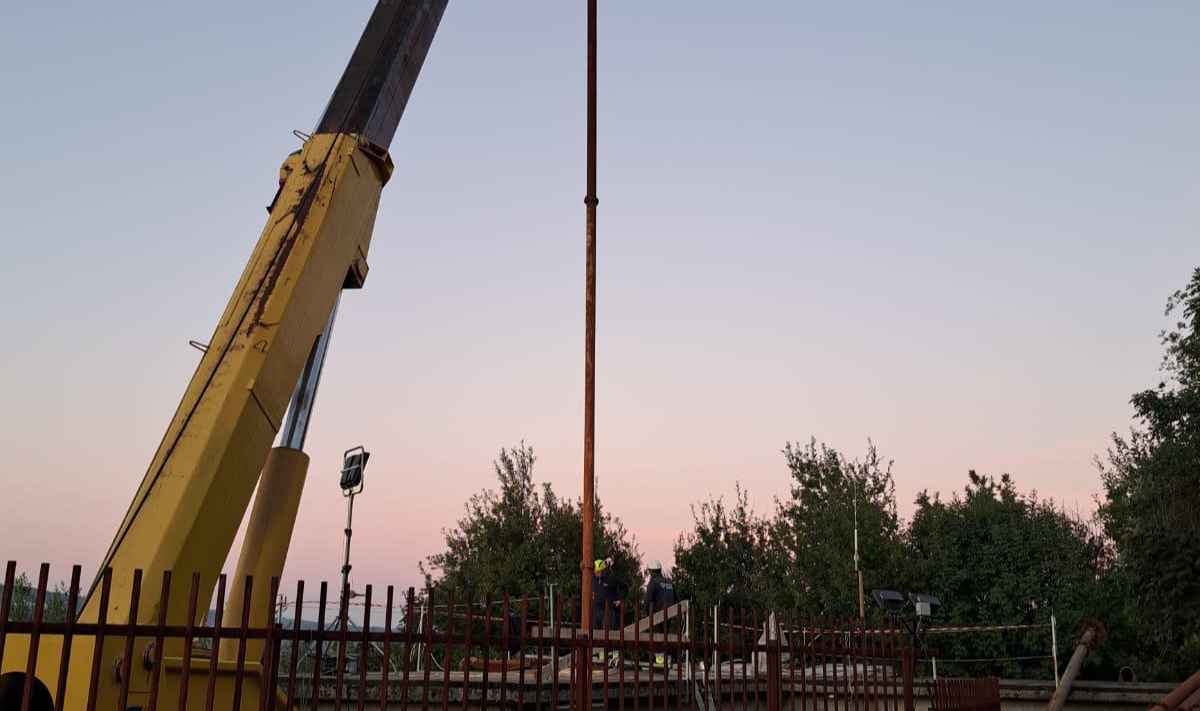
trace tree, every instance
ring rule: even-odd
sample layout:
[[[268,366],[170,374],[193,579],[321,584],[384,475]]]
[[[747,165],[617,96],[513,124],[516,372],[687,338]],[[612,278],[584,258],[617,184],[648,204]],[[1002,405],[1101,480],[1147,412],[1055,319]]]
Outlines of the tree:
[[[69,586],[64,582],[60,581],[54,588],[48,591],[43,612],[43,619],[47,622],[62,622],[66,621],[68,610]]]
[[[1003,624],[1047,624],[1054,613],[1059,621],[1061,639],[1070,640],[1076,625],[1083,619],[1100,615],[1100,578],[1107,567],[1104,541],[1082,520],[1031,494],[1022,496],[1007,473],[998,479],[969,472],[969,481],[962,494],[943,502],[937,494],[920,493],[909,533],[915,564],[914,591],[936,595],[942,603],[939,622],[950,625]],[[1012,661],[951,666],[945,673],[991,674],[1009,677],[1047,678],[1050,674],[1048,630],[1027,630],[938,637],[934,643],[943,659],[1008,659]]]
[[[14,580],[9,612],[9,619],[13,621],[27,622],[32,621],[36,598],[36,589],[26,574],[22,572]],[[67,613],[68,587],[65,583],[60,581],[54,587],[47,590],[42,615],[43,622],[65,622]]]
[[[789,499],[777,502],[776,516],[770,527],[770,539],[785,550],[788,604],[815,614],[857,615],[857,583],[854,573],[854,507],[857,498],[860,563],[865,589],[902,587],[904,580],[904,547],[894,493],[890,461],[884,463],[871,442],[863,459],[851,461],[835,450],[812,439],[806,446],[788,443],[783,452],[793,480]]]
[[[18,574],[14,580],[9,610],[9,619],[13,621],[26,622],[32,620],[32,615],[35,592],[27,575],[23,572]]]
[[[1168,299],[1166,315],[1179,314],[1173,328],[1160,335],[1165,351],[1162,366],[1164,377],[1157,387],[1132,396],[1136,424],[1127,438],[1115,434],[1105,462],[1098,462],[1105,493],[1097,515],[1115,548],[1120,572],[1115,581],[1137,612],[1128,616],[1141,622],[1139,631],[1129,635],[1144,642],[1145,655],[1156,667],[1154,674],[1173,676],[1186,674],[1200,665],[1200,558],[1193,553],[1200,548],[1200,387],[1200,269],[1195,270],[1188,284]]]
[[[769,533],[770,523],[756,515],[750,507],[748,493],[738,485],[734,507],[728,508],[722,499],[711,499],[691,508],[695,525],[692,530],[679,536],[674,547],[675,565],[672,572],[673,580],[683,597],[705,608],[720,604],[743,609],[763,606],[774,607],[786,605],[789,600],[783,574],[786,568],[786,560],[781,549],[773,545]]]
[[[487,489],[471,497],[465,507],[466,513],[455,528],[444,531],[445,551],[429,556],[422,569],[431,584],[436,581],[439,590],[457,589],[461,601],[469,591],[475,598],[542,594],[553,584],[557,596],[578,600],[580,593],[580,563],[582,552],[582,502],[561,499],[547,482],[539,487],[533,479],[534,451],[522,442],[518,447],[502,450],[493,465],[500,489]],[[613,557],[616,574],[629,583],[635,595],[641,579],[639,554],[634,537],[597,500],[595,508],[594,550],[597,557]]]

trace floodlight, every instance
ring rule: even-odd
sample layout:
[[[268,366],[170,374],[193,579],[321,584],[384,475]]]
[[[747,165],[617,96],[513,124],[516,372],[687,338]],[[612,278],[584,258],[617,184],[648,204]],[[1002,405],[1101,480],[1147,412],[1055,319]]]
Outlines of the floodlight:
[[[904,595],[896,591],[888,590],[872,590],[871,596],[887,616],[899,617],[903,614],[905,605],[905,599]]]
[[[341,471],[340,486],[344,495],[350,496],[361,492],[363,488],[363,476],[366,464],[370,455],[361,445],[344,452],[344,465]]]
[[[925,618],[931,618],[936,617],[940,608],[940,601],[935,597],[930,595],[911,593],[909,598],[918,617]]]

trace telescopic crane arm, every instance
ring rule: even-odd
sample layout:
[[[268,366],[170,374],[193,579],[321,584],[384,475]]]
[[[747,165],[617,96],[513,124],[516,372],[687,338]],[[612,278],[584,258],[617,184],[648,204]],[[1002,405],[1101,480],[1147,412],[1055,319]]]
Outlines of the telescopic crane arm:
[[[445,7],[447,0],[380,0],[314,134],[308,139],[299,155],[290,159],[266,225],[100,569],[112,567],[114,582],[109,618],[118,618],[136,567],[150,586],[141,595],[147,601],[159,599],[154,584],[166,569],[182,574],[201,573],[201,590],[211,590],[229,552],[301,372],[343,288],[360,288],[367,274],[367,256],[380,193],[394,168],[387,151]],[[171,619],[182,619],[185,595],[172,596]],[[150,604],[139,609],[140,621],[156,620],[158,611]],[[82,618],[93,619],[98,611],[96,596],[91,595]]]
[[[173,573],[165,621],[170,625],[184,625],[193,575],[200,576],[194,623],[206,615],[214,587],[255,490],[260,490],[249,520],[228,610],[251,602],[250,624],[266,626],[271,578],[281,576],[309,459],[300,449],[340,291],[364,285],[368,252],[381,190],[394,169],[388,150],[448,0],[379,0],[316,129],[300,151],[286,158],[268,220],[150,465],[114,537],[78,619],[92,624],[103,616],[110,623],[156,623],[165,571]],[[99,650],[93,638],[79,638],[71,648],[65,707],[81,709],[92,692],[98,708],[115,708],[126,695],[112,675],[102,675],[93,689],[88,673],[95,663],[110,669],[123,652],[121,641],[106,639]],[[35,676],[49,689],[59,688],[59,650],[66,648],[62,637],[42,636]],[[3,649],[0,672],[25,671],[31,648],[28,636],[9,634]],[[127,698],[142,701],[151,685],[149,667],[133,664]],[[251,642],[246,672],[259,671],[258,693],[271,694]],[[215,707],[225,708],[234,687],[232,679],[217,682]],[[178,667],[181,645],[177,639],[156,652]],[[281,446],[271,449],[294,394],[296,399]],[[136,620],[129,614],[136,570],[142,573]],[[105,568],[113,572],[106,605],[98,593]],[[244,598],[239,587],[245,574],[254,575],[253,598]],[[166,671],[161,692],[183,680]]]

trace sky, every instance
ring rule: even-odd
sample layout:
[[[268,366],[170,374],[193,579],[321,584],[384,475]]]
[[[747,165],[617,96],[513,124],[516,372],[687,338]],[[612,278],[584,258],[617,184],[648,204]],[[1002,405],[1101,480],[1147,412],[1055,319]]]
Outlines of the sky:
[[[696,501],[746,488],[762,513],[789,489],[782,447],[815,438],[855,458],[872,442],[893,464],[900,514],[909,516],[918,491],[961,491],[968,470],[1013,476],[1018,486],[1088,515],[1102,486],[1093,459],[1132,424],[1129,395],[1158,383],[1164,301],[1200,264],[1200,5],[1187,2],[1001,1],[710,2],[605,0],[600,9],[597,432],[597,491],[650,557],[666,560]],[[280,163],[318,119],[372,9],[370,0],[172,3],[67,1],[0,5],[0,122],[7,156],[0,177],[0,296],[9,320],[0,333],[0,456],[6,504],[0,519],[1,558],[96,570],[200,357],[187,341],[208,339],[264,223]],[[337,579],[345,505],[337,486],[342,450],[362,443],[372,452],[365,491],[355,505],[354,584],[418,584],[418,561],[438,551],[469,496],[495,483],[490,464],[501,448],[524,442],[536,449],[536,476],[572,498],[582,491],[585,41],[583,2],[452,0],[390,150],[397,168],[382,197],[365,289],[344,296],[306,450],[313,457],[285,577]]]

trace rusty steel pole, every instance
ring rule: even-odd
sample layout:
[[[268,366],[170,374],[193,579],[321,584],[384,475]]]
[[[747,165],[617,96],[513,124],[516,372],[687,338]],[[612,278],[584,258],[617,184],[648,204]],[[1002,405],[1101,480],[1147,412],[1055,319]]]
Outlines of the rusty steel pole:
[[[1193,708],[1200,699],[1196,698],[1200,696],[1200,671],[1197,671],[1159,701],[1151,707],[1151,711],[1176,711],[1181,708]]]
[[[587,191],[585,198],[586,218],[585,362],[583,495],[582,504],[582,558],[581,563],[582,585],[582,610],[587,619],[583,626],[587,629],[591,628],[590,610],[592,594],[594,547],[593,543],[595,490],[594,482],[596,301],[596,210],[598,202],[596,192],[596,38],[597,0],[588,0],[587,15],[587,135],[586,171]]]
[[[575,688],[574,707],[580,711],[592,707],[591,652],[590,636],[593,625],[591,610],[593,585],[595,480],[594,475],[595,403],[596,267],[596,106],[596,34],[597,0],[587,0],[587,100],[586,195],[584,200],[586,208],[585,364],[584,428],[582,520],[581,601],[582,628],[589,639],[586,646],[577,646],[574,651]]]
[[[1054,693],[1047,707],[1047,711],[1061,711],[1065,705],[1081,666],[1089,651],[1103,644],[1107,635],[1103,626],[1098,621],[1088,619],[1083,624],[1083,632],[1075,648],[1070,661],[1063,673],[1061,681]]]

